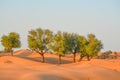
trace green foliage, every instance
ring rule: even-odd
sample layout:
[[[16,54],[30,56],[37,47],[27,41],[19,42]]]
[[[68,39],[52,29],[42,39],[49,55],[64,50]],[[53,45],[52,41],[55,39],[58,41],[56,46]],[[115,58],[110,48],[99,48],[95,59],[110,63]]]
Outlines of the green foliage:
[[[75,54],[77,53],[81,53],[82,58],[83,57],[87,56],[88,60],[91,59],[88,57],[93,57],[97,55],[97,53],[101,50],[103,46],[101,42],[102,41],[100,41],[96,38],[94,34],[88,34],[88,38],[86,38],[83,36],[77,34],[69,33],[65,32],[63,33],[59,31],[58,30],[57,34],[55,34],[54,38],[52,39],[54,39],[52,43],[51,49],[55,52],[60,55],[63,55],[67,53],[73,53],[74,55],[74,63],[75,61]]]
[[[59,31],[58,30],[57,34],[54,35],[52,44],[51,45],[51,49],[56,53],[62,56],[65,54],[65,46],[64,48],[65,44],[63,38],[64,38],[63,35],[63,33]]]
[[[64,37],[65,45],[65,51],[68,53],[78,53],[79,51],[80,43],[77,38],[78,38],[78,35],[77,34],[73,34],[72,32],[72,34],[68,33],[64,33]]]
[[[78,41],[79,40],[81,44],[80,45],[80,52],[82,57],[87,56],[88,60],[91,59],[88,57],[93,57],[97,55],[99,51],[103,48],[103,46],[101,42],[102,41],[100,41],[96,38],[94,34],[88,34],[88,39],[84,38],[86,37],[80,36],[78,37]]]
[[[86,53],[87,51],[88,55],[92,57],[97,55],[97,54],[103,47],[102,43],[100,42],[102,41],[100,41],[96,38],[94,34],[88,34],[88,44],[86,48]]]
[[[6,50],[9,49],[7,50],[12,50],[13,48],[17,48],[21,47],[21,44],[19,34],[14,32],[11,32],[11,34],[10,32],[8,36],[4,35],[2,37],[1,42],[3,46],[4,46]]]
[[[81,56],[86,56],[87,55],[86,48],[88,43],[87,39],[83,36],[78,36],[78,38],[77,38],[80,44],[79,47],[79,52],[83,55]]]
[[[79,43],[78,37],[79,35],[72,33],[73,34],[65,32],[64,31],[63,37],[64,35],[64,39],[65,47],[64,45],[65,49],[65,52],[68,53],[73,53],[73,60],[75,63],[76,53],[79,53],[80,41]]]
[[[28,40],[28,46],[30,49],[35,51],[41,55],[43,60],[41,61],[44,62],[44,54],[48,51],[50,50],[50,43],[52,42],[53,32],[47,29],[44,30],[40,28],[37,28],[39,29],[29,31]]]
[[[40,28],[37,28],[39,29],[29,31],[28,40],[28,47],[33,50],[43,51],[47,51],[49,47],[49,44],[52,40],[52,35],[53,37],[52,32],[53,31],[47,30],[49,29],[44,30]]]

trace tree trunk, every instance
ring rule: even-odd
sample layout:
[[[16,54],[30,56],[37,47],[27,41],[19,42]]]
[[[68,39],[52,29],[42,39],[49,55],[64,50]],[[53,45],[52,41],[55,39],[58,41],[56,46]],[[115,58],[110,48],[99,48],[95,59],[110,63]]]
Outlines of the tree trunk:
[[[76,53],[73,53],[73,60],[75,64],[76,61]]]
[[[91,56],[87,55],[87,60],[90,61],[90,57]]]
[[[82,55],[80,55],[79,62],[83,59],[84,56]]]
[[[58,54],[58,64],[61,64],[61,56],[62,55]]]
[[[13,56],[13,50],[10,50],[11,56]]]
[[[40,55],[42,56],[42,63],[44,63],[45,62],[44,55],[45,54]]]
[[[90,56],[90,61],[93,57],[94,56]]]
[[[44,55],[45,53],[44,52],[36,51],[36,52],[40,54],[42,58],[42,61],[44,64],[45,60]]]

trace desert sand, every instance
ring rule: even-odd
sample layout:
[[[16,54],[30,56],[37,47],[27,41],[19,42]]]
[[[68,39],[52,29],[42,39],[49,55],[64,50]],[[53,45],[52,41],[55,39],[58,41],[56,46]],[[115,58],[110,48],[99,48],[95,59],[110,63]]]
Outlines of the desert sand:
[[[14,56],[6,56],[8,55],[2,56],[0,58],[0,80],[120,80],[120,59],[107,60],[95,59],[90,60],[92,61],[87,61],[84,59],[83,61],[79,62],[78,61],[79,55],[77,56],[76,61],[78,62],[74,63],[72,61],[72,55],[67,55],[66,57],[62,57],[62,63],[61,65],[57,65],[57,55],[46,53],[45,56],[45,63],[41,63],[41,56],[38,54],[34,52],[28,51],[30,50],[23,50],[25,49],[17,51],[14,54]]]

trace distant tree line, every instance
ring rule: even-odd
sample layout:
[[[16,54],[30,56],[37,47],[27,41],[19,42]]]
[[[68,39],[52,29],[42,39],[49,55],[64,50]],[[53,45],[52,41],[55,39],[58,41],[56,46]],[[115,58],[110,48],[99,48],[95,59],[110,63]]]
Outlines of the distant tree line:
[[[58,55],[58,64],[62,63],[61,62],[61,57],[65,55],[66,54],[71,54],[72,52],[73,56],[73,62],[76,62],[76,54],[78,53],[80,56],[79,62],[80,61],[85,57],[89,60],[93,57],[97,55],[99,51],[103,48],[103,45],[101,41],[97,39],[95,35],[93,34],[89,34],[88,33],[87,38],[83,36],[78,34],[65,32],[57,31],[57,33],[53,33],[51,30],[47,29],[36,28],[38,29],[33,29],[29,31],[28,32],[28,46],[30,50],[31,48],[31,50],[36,52],[41,55],[42,59],[42,62],[45,62],[44,54],[48,52],[53,53]],[[9,51],[13,57],[13,49],[15,48],[19,48],[21,47],[21,43],[19,34],[14,32],[12,32],[7,35],[3,35],[1,39],[1,43],[4,47],[5,51]]]
[[[110,50],[108,51],[106,51],[98,54],[97,57],[99,59],[117,59],[118,55],[117,56],[117,52],[113,52]]]

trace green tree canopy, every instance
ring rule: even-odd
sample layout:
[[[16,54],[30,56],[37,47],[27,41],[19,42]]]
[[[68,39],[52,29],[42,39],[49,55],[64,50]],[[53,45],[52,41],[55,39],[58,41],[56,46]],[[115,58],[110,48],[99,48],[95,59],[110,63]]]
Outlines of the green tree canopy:
[[[97,39],[94,34],[88,34],[88,39],[84,38],[86,37],[81,36],[80,35],[79,40],[81,43],[80,50],[81,56],[80,61],[83,57],[87,56],[88,60],[90,60],[90,56],[92,59],[92,57],[97,55],[99,51],[103,48],[103,46],[100,40]]]
[[[77,38],[78,38],[78,35],[73,33],[72,34],[70,33],[65,32],[63,35],[64,35],[65,47],[65,52],[69,53],[73,53],[74,57],[73,56],[74,63],[75,61],[76,53],[79,53],[80,42],[79,42]]]
[[[87,57],[89,61],[93,56],[96,56],[98,52],[102,49],[103,46],[100,40],[98,40],[94,34],[88,34],[87,38],[86,38],[83,36],[77,34],[64,32],[59,31],[55,34],[53,36],[53,32],[47,29],[44,30],[40,28],[37,28],[39,29],[29,31],[28,40],[28,47],[32,50],[37,51],[35,52],[39,53],[42,57],[44,63],[44,54],[48,51],[52,51],[57,54],[58,54],[58,64],[62,63],[61,62],[61,56],[63,56],[67,53],[73,53],[73,59],[75,63],[75,61],[76,53],[80,53],[80,61],[83,57]]]
[[[44,29],[39,28],[38,29],[29,31],[28,40],[28,47],[32,50],[36,51],[38,53],[42,56],[42,62],[44,62],[44,54],[49,50],[49,46],[52,41],[53,33],[53,32],[48,29],[42,30]]]
[[[58,64],[62,63],[61,62],[61,56],[65,55],[65,46],[63,34],[61,31],[58,31],[57,34],[54,35],[52,45],[51,43],[51,48],[54,52],[54,53],[58,54]]]
[[[21,47],[21,44],[19,34],[14,32],[10,32],[12,33],[9,33],[8,37],[7,35],[3,35],[1,40],[2,44],[5,48],[7,50],[11,51],[11,55],[13,55],[13,48],[17,48]]]

